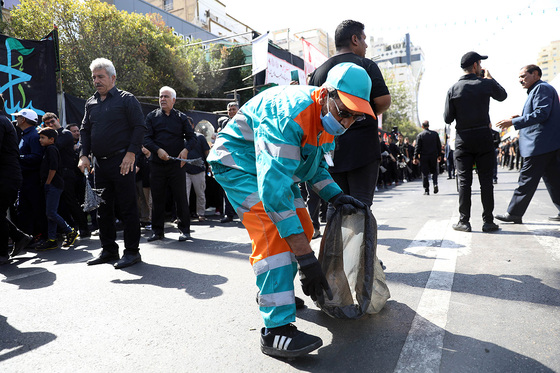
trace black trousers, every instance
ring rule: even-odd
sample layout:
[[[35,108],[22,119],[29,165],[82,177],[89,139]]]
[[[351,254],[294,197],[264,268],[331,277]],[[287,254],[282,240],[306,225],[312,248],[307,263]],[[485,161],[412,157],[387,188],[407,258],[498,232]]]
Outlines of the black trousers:
[[[349,171],[337,173],[331,173],[333,180],[337,183],[344,193],[353,197],[364,203],[369,207],[372,205],[376,185],[379,173],[379,168],[381,160],[376,160],[361,167]],[[334,207],[329,203],[327,216],[330,217],[334,211]]]
[[[190,234],[190,215],[186,192],[186,174],[185,169],[180,167],[180,162],[174,161],[170,161],[163,163],[152,162],[150,170],[150,182],[152,197],[152,229],[155,234],[164,234],[166,191],[171,190],[172,197],[175,203],[176,211],[179,222],[178,227],[180,231],[186,234]]]
[[[483,209],[482,217],[484,222],[493,223],[494,196],[493,195],[493,183],[494,149],[491,131],[489,128],[480,128],[474,130],[458,131],[456,137],[456,143],[454,155],[456,163],[457,175],[459,191],[459,206],[460,220],[467,223],[470,219],[473,172],[473,167],[476,165],[481,192],[481,198]]]
[[[517,216],[523,216],[526,211],[542,177],[553,203],[560,213],[560,149],[555,151],[535,156],[525,158],[519,175],[518,186],[515,190],[508,208],[508,213]]]
[[[0,188],[0,256],[7,257],[9,256],[8,243],[8,239],[11,235],[13,224],[7,217],[7,212],[9,208],[13,205],[17,198],[18,192],[17,187],[10,185],[1,185]],[[15,240],[18,240],[13,237]]]
[[[21,230],[28,234],[33,235],[41,234],[46,235],[47,231],[47,223],[45,211],[45,202],[44,195],[39,175],[39,171],[23,172],[23,181],[19,193],[17,213],[17,224]]]
[[[60,200],[59,213],[67,223],[76,228],[79,228],[80,232],[85,232],[89,231],[87,223],[86,215],[81,207],[76,194],[76,185],[80,176],[76,174],[73,169],[62,169],[61,173],[64,181],[64,189]],[[82,174],[81,177],[85,177]]]
[[[99,235],[103,251],[112,254],[118,254],[118,245],[116,242],[115,209],[118,209],[119,217],[122,220],[124,228],[124,242],[125,248],[124,253],[133,254],[139,252],[140,230],[140,225],[137,205],[137,201],[135,181],[135,171],[130,172],[124,176],[120,174],[120,165],[126,153],[122,153],[105,160],[100,159],[96,159],[95,166],[95,185],[96,189],[103,189],[102,198],[105,202],[100,205],[97,211],[98,217]]]
[[[429,190],[429,175],[432,174],[432,179],[434,186],[438,184],[438,173],[437,156],[430,156],[420,155],[420,162],[421,170],[423,178],[423,186],[425,190]]]
[[[447,161],[446,160],[447,164],[448,177],[451,178],[455,175],[454,153],[454,152],[455,151],[451,150],[448,152]]]

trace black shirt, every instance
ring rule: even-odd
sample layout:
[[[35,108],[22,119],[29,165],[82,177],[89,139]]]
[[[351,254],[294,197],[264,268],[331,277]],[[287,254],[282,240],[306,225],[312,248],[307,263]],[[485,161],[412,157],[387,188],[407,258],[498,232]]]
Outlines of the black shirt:
[[[11,186],[16,189],[20,188],[22,180],[22,175],[20,165],[19,156],[18,141],[16,131],[11,121],[5,116],[4,112],[0,110],[0,186]]]
[[[205,136],[201,134],[196,134],[196,141],[197,139],[196,145],[189,151],[187,159],[191,159],[202,158],[204,161],[206,158],[206,152],[210,150],[210,146],[209,146]],[[192,174],[197,174],[205,171],[205,167],[196,166],[187,163],[184,167],[185,167],[187,173]]]
[[[422,157],[437,157],[441,156],[442,148],[440,139],[438,134],[434,131],[428,130],[430,129],[426,129],[419,134],[418,133],[414,154],[414,158],[418,158],[418,154]]]
[[[158,163],[162,163],[167,162],[160,159],[156,152],[161,148],[167,152],[169,156],[178,157],[179,153],[185,148],[190,152],[192,148],[196,145],[196,136],[185,114],[175,109],[171,110],[169,115],[166,115],[161,108],[152,111],[146,117],[146,124],[147,130],[144,139],[144,145],[152,154],[151,161]]]
[[[61,168],[66,169],[73,170],[77,166],[78,162],[77,156],[74,150],[74,139],[70,131],[61,127],[62,128],[57,129],[58,136],[55,144],[60,152],[61,162]]]
[[[449,124],[456,120],[456,131],[487,126],[491,123],[489,115],[489,101],[490,97],[498,101],[503,101],[507,98],[507,94],[504,88],[493,79],[487,79],[478,77],[474,74],[468,74],[461,77],[448,91],[446,101],[444,113],[444,121]]]
[[[336,138],[336,146],[334,156],[334,167],[329,168],[329,172],[344,172],[362,167],[371,162],[381,158],[380,152],[377,121],[372,117],[367,115],[365,120],[358,122],[354,122],[350,128],[342,135]],[[386,85],[381,72],[379,68],[375,62],[352,53],[345,53],[333,56],[312,73],[309,84],[315,86],[320,86],[325,82],[330,69],[340,63],[347,62],[354,63],[364,68],[370,77],[372,82],[372,87],[370,97],[370,103],[375,113],[374,99],[381,96],[388,95],[389,91]]]
[[[91,153],[97,157],[104,157],[125,150],[136,154],[141,150],[145,129],[144,116],[140,105],[136,98],[130,93],[113,87],[108,93],[105,100],[101,101],[98,91],[88,99],[85,105],[85,113],[80,131],[82,146],[80,156],[87,156]]]
[[[46,147],[41,167],[40,175],[42,184],[46,183],[48,176],[50,170],[55,170],[56,172],[50,184],[60,189],[64,189],[64,182],[60,173],[60,166],[61,162],[60,155],[58,148],[54,145],[50,145]]]

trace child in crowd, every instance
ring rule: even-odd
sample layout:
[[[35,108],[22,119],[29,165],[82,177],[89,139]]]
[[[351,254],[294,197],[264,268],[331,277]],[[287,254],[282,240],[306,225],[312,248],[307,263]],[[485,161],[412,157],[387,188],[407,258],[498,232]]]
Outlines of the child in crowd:
[[[42,183],[44,184],[44,189],[46,204],[46,214],[48,222],[48,239],[36,250],[52,250],[58,248],[58,244],[56,240],[57,226],[61,228],[66,237],[62,246],[67,247],[73,245],[78,235],[77,231],[69,226],[63,218],[58,213],[59,200],[64,188],[64,182],[59,172],[61,160],[58,148],[54,144],[58,135],[56,130],[49,128],[44,128],[39,131],[39,141],[41,146],[45,148],[44,157],[41,164],[40,174]]]

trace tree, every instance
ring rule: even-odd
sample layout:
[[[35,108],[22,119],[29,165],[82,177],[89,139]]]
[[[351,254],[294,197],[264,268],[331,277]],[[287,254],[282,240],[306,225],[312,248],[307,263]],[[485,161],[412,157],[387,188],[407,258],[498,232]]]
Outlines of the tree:
[[[383,70],[384,79],[389,89],[391,96],[391,106],[383,115],[383,129],[389,132],[396,126],[400,133],[412,140],[421,132],[421,128],[417,127],[411,120],[411,113],[413,109],[413,101],[408,90],[403,82],[398,82],[390,71]]]
[[[197,70],[195,72],[195,81],[199,87],[199,97],[216,98],[225,98],[224,92],[227,92],[246,87],[251,83],[251,81],[243,82],[243,77],[250,75],[250,67],[238,68],[245,64],[246,57],[242,47],[233,47],[229,48],[219,45],[213,45],[199,61]],[[199,101],[195,106],[198,110],[211,111],[216,111],[225,110],[226,106],[226,102],[206,101]],[[241,96],[241,104],[252,96],[252,91],[242,91]],[[235,68],[224,70],[231,67]]]
[[[198,51],[194,48],[185,48],[185,42],[171,33],[158,14],[144,15],[119,11],[112,5],[96,0],[22,0],[19,6],[13,9],[10,17],[3,29],[13,37],[38,40],[47,35],[56,24],[59,30],[61,71],[64,91],[73,95],[85,98],[93,92],[89,65],[94,58],[103,57],[110,59],[116,67],[118,87],[141,96],[158,96],[160,86],[167,85],[176,89],[178,96],[196,97],[198,89],[192,73],[195,68],[192,64],[198,62]]]

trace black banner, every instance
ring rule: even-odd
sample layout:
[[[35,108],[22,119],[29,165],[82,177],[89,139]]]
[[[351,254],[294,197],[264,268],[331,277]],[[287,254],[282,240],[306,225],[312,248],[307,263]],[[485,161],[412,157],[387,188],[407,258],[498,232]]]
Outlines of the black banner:
[[[56,70],[57,66],[55,54],[55,42],[53,37],[40,41],[22,40],[0,35],[0,91],[3,95],[5,102],[4,112],[10,115],[25,108],[33,110],[40,116],[47,112],[53,112],[57,114]]]

